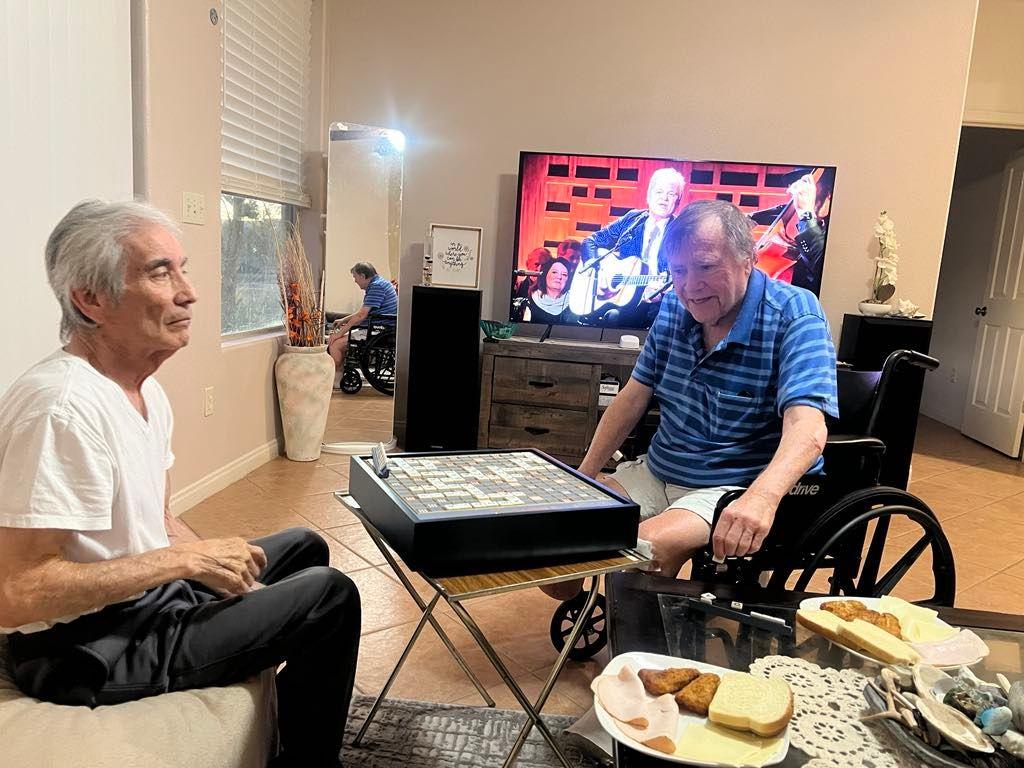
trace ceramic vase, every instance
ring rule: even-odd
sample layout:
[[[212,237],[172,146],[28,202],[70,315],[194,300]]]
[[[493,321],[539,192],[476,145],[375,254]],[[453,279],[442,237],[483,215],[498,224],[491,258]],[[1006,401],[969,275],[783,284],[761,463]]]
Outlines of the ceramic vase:
[[[882,316],[890,314],[892,312],[892,308],[890,304],[879,304],[865,301],[859,303],[858,307],[861,314],[868,316]]]
[[[287,457],[294,461],[314,461],[319,458],[330,405],[335,367],[333,360],[326,352],[326,345],[307,347],[296,347],[285,345],[275,364],[275,378],[280,405]]]

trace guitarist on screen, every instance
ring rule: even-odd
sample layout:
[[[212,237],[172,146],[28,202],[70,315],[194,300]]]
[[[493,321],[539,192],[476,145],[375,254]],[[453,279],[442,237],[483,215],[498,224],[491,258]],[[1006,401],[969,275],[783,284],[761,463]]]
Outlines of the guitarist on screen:
[[[666,227],[678,210],[682,201],[685,181],[681,173],[669,167],[659,169],[652,174],[647,191],[647,209],[633,210],[585,239],[582,244],[583,262],[574,275],[569,295],[570,309],[588,324],[624,327],[648,327],[660,308],[661,290],[668,284],[667,263],[660,253],[661,240]]]

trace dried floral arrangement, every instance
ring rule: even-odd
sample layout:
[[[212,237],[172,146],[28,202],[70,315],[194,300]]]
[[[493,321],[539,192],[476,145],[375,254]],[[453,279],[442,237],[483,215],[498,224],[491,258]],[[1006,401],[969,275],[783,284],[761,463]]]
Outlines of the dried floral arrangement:
[[[311,347],[325,344],[322,306],[324,285],[322,278],[319,289],[315,288],[311,270],[300,238],[294,226],[290,226],[283,239],[275,235],[274,241],[278,268],[278,281],[281,294],[282,307],[284,311],[288,345],[295,347]]]

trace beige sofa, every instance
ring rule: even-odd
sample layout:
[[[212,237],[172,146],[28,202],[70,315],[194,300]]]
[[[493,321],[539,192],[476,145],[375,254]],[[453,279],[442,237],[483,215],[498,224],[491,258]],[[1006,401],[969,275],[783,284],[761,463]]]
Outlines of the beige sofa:
[[[174,692],[129,703],[94,708],[63,706],[38,701],[21,693],[11,680],[6,638],[0,636],[0,765],[21,768],[124,768],[131,765],[153,768],[264,768],[276,742],[276,699],[272,669],[247,682],[226,687]]]

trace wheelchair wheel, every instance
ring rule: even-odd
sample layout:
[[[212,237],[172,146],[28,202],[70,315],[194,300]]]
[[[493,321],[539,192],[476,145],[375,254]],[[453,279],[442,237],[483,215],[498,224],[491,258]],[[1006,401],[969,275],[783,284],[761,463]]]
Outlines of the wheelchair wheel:
[[[341,388],[344,393],[349,394],[355,394],[359,392],[363,386],[362,379],[358,370],[354,368],[346,367],[342,374],[341,383]]]
[[[817,570],[832,570],[829,594],[837,595],[875,597],[889,594],[926,552],[930,553],[934,592],[925,602],[952,606],[955,595],[955,565],[951,547],[935,515],[922,500],[898,488],[874,487],[848,494],[831,507],[810,527],[796,547],[796,551],[814,553],[802,564],[802,571],[794,587],[795,591],[804,591]],[[888,538],[890,525],[895,522],[920,532],[920,537],[906,535],[894,540]],[[782,585],[794,571],[773,573],[769,587]],[[887,556],[886,545],[902,553],[897,556]],[[883,574],[878,575],[884,560],[892,564]],[[868,530],[870,522],[876,523],[869,542]],[[899,541],[904,538],[914,541],[907,546]]]
[[[568,658],[575,661],[585,661],[597,654],[607,644],[606,611],[606,597],[602,594],[598,594],[591,614],[585,623],[575,647],[569,651]],[[553,646],[560,653],[569,635],[585,604],[587,595],[582,590],[577,596],[560,604],[552,617],[550,628],[550,634]]]
[[[374,337],[368,341],[362,358],[361,365],[364,376],[374,389],[388,396],[394,396],[395,368],[395,335],[393,331],[387,331]]]

